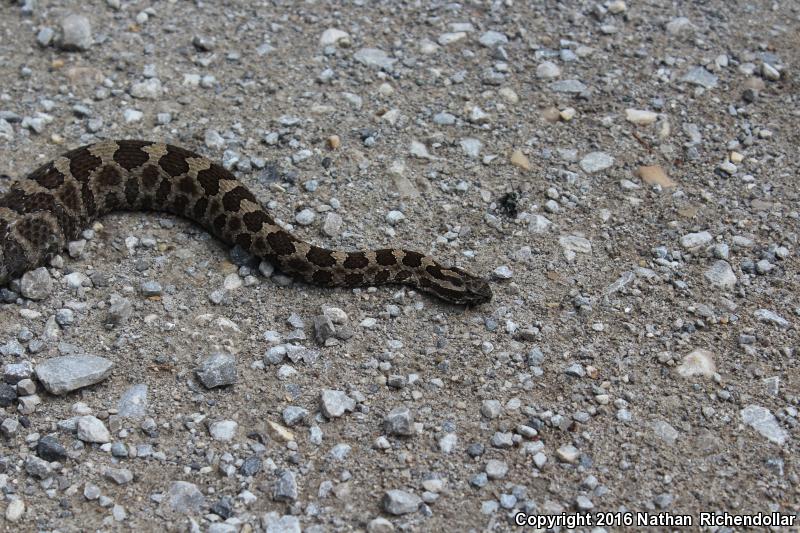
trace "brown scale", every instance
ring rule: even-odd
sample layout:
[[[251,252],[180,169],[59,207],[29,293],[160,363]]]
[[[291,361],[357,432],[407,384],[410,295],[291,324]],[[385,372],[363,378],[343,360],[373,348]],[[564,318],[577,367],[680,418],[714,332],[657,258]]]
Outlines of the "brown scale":
[[[453,303],[472,305],[488,302],[493,294],[487,282],[460,269],[444,267],[430,257],[415,251],[396,249],[384,249],[347,252],[322,248],[302,241],[278,226],[249,190],[224,168],[192,152],[175,146],[139,140],[102,141],[78,148],[38,168],[0,199],[0,285],[30,269],[37,267],[76,236],[97,217],[112,210],[153,210],[174,213],[191,219],[230,245],[236,244],[299,279],[325,287],[375,285],[391,283],[408,285]]]

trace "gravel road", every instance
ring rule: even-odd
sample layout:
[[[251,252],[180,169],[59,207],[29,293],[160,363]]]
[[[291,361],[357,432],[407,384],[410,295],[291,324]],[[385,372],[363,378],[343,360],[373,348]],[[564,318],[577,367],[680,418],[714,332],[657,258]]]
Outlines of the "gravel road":
[[[575,531],[618,531],[634,513],[648,513],[655,532],[688,517],[695,529],[723,532],[741,529],[723,520],[762,512],[786,524],[800,513],[798,326],[800,319],[798,228],[800,6],[797,2],[471,1],[103,1],[28,0],[0,2],[0,193],[33,169],[72,148],[106,138],[163,140],[201,153],[231,169],[298,237],[332,248],[407,247],[490,278],[495,296],[490,303],[464,310],[402,288],[327,289],[296,283],[266,264],[222,244],[188,221],[157,213],[122,213],[105,216],[47,265],[0,289],[0,528],[5,531],[389,532],[518,530],[514,520],[554,515],[577,521]]]

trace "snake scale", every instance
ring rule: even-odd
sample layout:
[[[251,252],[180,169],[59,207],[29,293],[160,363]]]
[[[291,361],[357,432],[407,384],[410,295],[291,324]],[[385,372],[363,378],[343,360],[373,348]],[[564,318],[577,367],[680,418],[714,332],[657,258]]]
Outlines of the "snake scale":
[[[24,179],[13,183],[7,193],[0,198],[0,286],[45,262],[78,236],[92,221],[111,211],[162,211],[188,218],[231,246],[238,245],[253,255],[267,261],[294,278],[323,287],[349,287],[394,284],[407,285],[451,303],[473,305],[488,302],[493,295],[487,282],[458,268],[444,266],[428,255],[398,248],[355,251],[330,250],[302,241],[278,225],[252,193],[228,170],[204,157],[182,148],[162,143],[137,140],[101,141],[75,149],[38,168]]]

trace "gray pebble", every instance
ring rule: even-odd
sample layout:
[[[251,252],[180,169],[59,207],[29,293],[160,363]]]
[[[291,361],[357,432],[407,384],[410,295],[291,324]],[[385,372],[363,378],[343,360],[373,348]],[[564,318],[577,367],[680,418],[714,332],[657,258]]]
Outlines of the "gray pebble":
[[[137,384],[128,388],[121,397],[118,404],[118,414],[120,417],[136,419],[142,418],[146,415],[148,404],[147,393],[148,395],[148,388],[147,384]]]
[[[410,492],[395,489],[386,491],[383,497],[382,504],[384,510],[388,513],[397,516],[411,513],[417,511],[422,501],[418,496]]]
[[[93,43],[92,31],[90,23],[86,17],[76,14],[70,14],[61,20],[61,38],[58,46],[63,50],[68,51],[82,51],[88,49]]]
[[[508,466],[506,462],[494,459],[490,459],[485,466],[485,472],[489,479],[501,479],[505,477],[508,471]]]
[[[175,511],[181,513],[192,514],[200,512],[207,505],[203,494],[195,484],[183,481],[176,481],[171,486],[168,492],[168,501],[171,508]]]
[[[355,401],[342,391],[326,389],[320,393],[320,406],[323,414],[328,418],[336,418],[341,417],[347,411],[352,411],[355,407]]]
[[[20,281],[20,291],[23,297],[33,300],[42,300],[48,297],[52,291],[53,285],[52,279],[47,269],[42,266],[34,270],[25,272]]]
[[[296,500],[298,496],[298,489],[296,479],[293,472],[285,469],[278,472],[278,478],[274,486],[272,496],[275,501],[288,501],[290,502]]]
[[[682,81],[708,89],[712,89],[717,86],[718,78],[703,67],[699,66],[693,68],[684,75],[681,79]]]
[[[56,395],[62,395],[74,390],[89,386],[104,380],[109,376],[113,367],[113,362],[105,358],[89,355],[71,355],[51,358],[37,365],[35,369],[36,375],[47,391]]]
[[[77,438],[82,441],[92,443],[107,443],[111,441],[111,436],[109,431],[103,422],[97,418],[91,415],[86,415],[77,418]]]
[[[104,477],[114,482],[118,485],[124,485],[130,483],[134,478],[133,474],[130,470],[122,468],[107,468],[104,473]]]
[[[196,372],[197,377],[206,388],[212,388],[234,384],[237,380],[236,362],[234,356],[221,352],[216,352],[205,358]]]
[[[282,415],[283,420],[286,425],[291,427],[296,425],[302,422],[307,418],[308,414],[308,410],[298,406],[288,406],[283,410]]]
[[[407,407],[399,407],[392,410],[384,419],[384,430],[387,434],[392,435],[409,436],[414,434],[414,418],[412,413]]]

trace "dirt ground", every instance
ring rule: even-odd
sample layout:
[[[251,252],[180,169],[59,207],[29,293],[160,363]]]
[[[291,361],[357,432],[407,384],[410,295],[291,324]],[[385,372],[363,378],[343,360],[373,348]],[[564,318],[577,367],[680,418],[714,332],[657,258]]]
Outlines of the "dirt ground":
[[[3,1],[0,12],[0,190],[65,151],[102,139],[146,139],[174,143],[226,164],[298,237],[340,249],[402,247],[419,250],[491,279],[494,299],[466,310],[404,288],[325,289],[294,282],[236,253],[189,222],[156,212],[107,215],[47,269],[53,286],[39,299],[26,298],[15,281],[0,296],[0,355],[9,398],[0,410],[0,483],[5,531],[506,531],[526,517],[584,518],[575,531],[616,531],[648,514],[653,532],[690,518],[694,530],[741,531],[733,522],[701,522],[701,513],[716,513],[714,520],[764,513],[777,520],[800,520],[798,325],[800,318],[798,232],[800,4],[793,2],[495,2],[70,1]],[[110,376],[62,396],[51,394],[33,377],[37,402],[8,366],[85,353],[112,361]],[[195,371],[215,352],[235,357],[235,383],[209,389]],[[76,430],[74,416],[95,417],[111,437],[94,443]],[[128,416],[127,390],[145,384],[144,411]],[[336,334],[321,344],[316,338],[323,313],[332,318]],[[46,435],[62,447],[56,460],[43,451]]]

